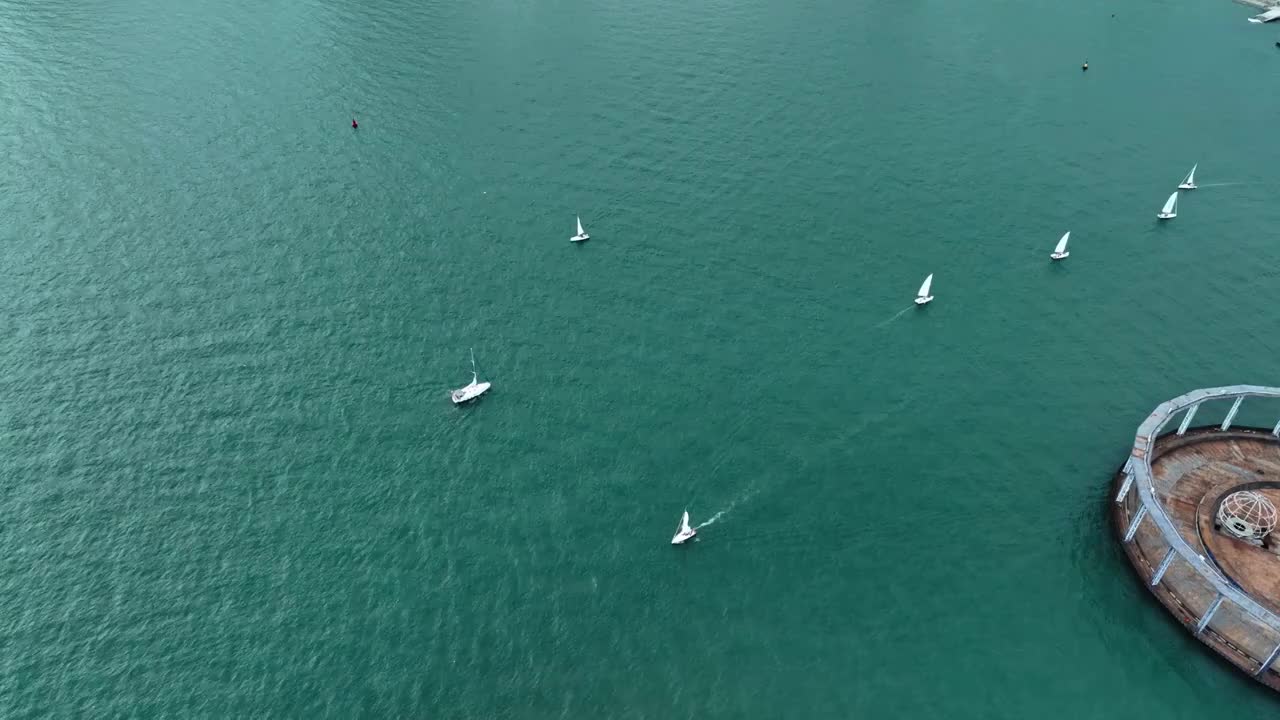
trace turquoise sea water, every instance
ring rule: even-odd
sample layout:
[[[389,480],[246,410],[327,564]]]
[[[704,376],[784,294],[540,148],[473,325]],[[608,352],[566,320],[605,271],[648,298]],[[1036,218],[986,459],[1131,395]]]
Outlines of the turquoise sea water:
[[[0,331],[0,638],[0,704],[6,717],[842,718],[1261,717],[1275,714],[1275,697],[1208,654],[1144,595],[1112,541],[1104,512],[1108,486],[1140,420],[1159,402],[1198,386],[1277,382],[1275,147],[1268,141],[1280,108],[1274,30],[1245,24],[1250,10],[1228,3],[869,2],[865,0],[609,0],[94,2],[0,0]],[[453,408],[446,391],[468,381],[470,346],[495,390],[471,408]],[[1158,226],[1153,214],[1195,161],[1203,188],[1184,198],[1176,221]],[[692,548],[667,543],[682,508],[707,525]],[[1062,232],[1072,230],[1071,259],[1051,266],[1046,256]],[[930,271],[937,301],[917,312],[910,298]],[[577,213],[594,239],[569,245]]]

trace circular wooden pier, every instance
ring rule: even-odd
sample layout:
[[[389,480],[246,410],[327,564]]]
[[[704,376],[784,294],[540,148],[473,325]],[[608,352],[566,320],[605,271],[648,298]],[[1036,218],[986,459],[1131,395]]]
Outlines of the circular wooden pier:
[[[1232,427],[1241,404],[1249,397],[1280,398],[1280,388],[1241,385],[1193,391],[1160,405],[1139,428],[1129,459],[1115,477],[1112,510],[1115,532],[1140,580],[1188,631],[1235,666],[1273,689],[1280,689],[1280,529],[1263,548],[1227,536],[1215,529],[1215,515],[1224,498],[1237,491],[1252,490],[1280,507],[1280,422],[1271,428]],[[1194,416],[1202,402],[1223,400],[1232,403],[1223,423],[1192,428]],[[1181,421],[1170,430],[1171,421],[1180,414]]]

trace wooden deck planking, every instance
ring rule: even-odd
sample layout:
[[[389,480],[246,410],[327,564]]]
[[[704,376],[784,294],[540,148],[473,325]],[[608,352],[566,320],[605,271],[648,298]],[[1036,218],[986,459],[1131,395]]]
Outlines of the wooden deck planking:
[[[1276,482],[1273,499],[1280,505],[1280,441],[1266,431],[1237,428],[1219,432],[1216,428],[1196,428],[1182,437],[1171,433],[1158,438],[1152,447],[1151,476],[1154,493],[1175,531],[1195,551],[1204,554],[1207,566],[1198,568],[1177,556],[1154,589],[1149,583],[1171,547],[1158,524],[1145,520],[1124,549],[1141,580],[1181,624],[1194,634],[1202,618],[1218,597],[1218,592],[1202,575],[1215,570],[1267,609],[1280,613],[1280,555],[1224,537],[1212,530],[1217,498],[1235,486]],[[1280,642],[1280,630],[1228,602],[1221,605],[1198,638],[1229,662],[1275,689],[1280,688],[1280,657],[1271,664],[1278,671],[1254,675]],[[1113,504],[1113,519],[1117,533],[1122,539],[1138,507],[1136,500]],[[1113,493],[1122,487],[1124,472],[1116,475]]]

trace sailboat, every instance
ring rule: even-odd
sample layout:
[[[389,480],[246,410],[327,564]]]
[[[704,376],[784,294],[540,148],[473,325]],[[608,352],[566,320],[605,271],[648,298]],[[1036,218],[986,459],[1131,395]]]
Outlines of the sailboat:
[[[577,219],[577,234],[569,239],[572,242],[581,242],[590,239],[590,237],[583,228],[580,218],[579,216]]]
[[[1193,190],[1197,188],[1194,178],[1195,172],[1199,164],[1195,164],[1191,170],[1182,182],[1178,185],[1178,189],[1183,190]]]
[[[474,348],[471,351],[471,360],[473,368],[473,380],[466,386],[462,388],[456,389],[451,392],[451,400],[456,406],[470,401],[478,397],[488,391],[492,384],[488,382],[479,382],[475,364],[474,353]]]
[[[689,514],[686,509],[683,513],[677,531],[672,539],[671,544],[675,545],[679,545],[683,544],[696,536],[696,530],[690,526],[689,519]]]
[[[914,302],[918,305],[922,306],[930,302],[934,299],[930,292],[933,274],[929,274],[925,279],[919,289]]]
[[[1157,219],[1171,219],[1177,217],[1177,210],[1178,194],[1176,191],[1171,194],[1161,210],[1157,215]]]
[[[1050,256],[1052,260],[1059,260],[1067,258],[1070,253],[1066,250],[1069,239],[1070,232],[1066,232],[1061,238]]]

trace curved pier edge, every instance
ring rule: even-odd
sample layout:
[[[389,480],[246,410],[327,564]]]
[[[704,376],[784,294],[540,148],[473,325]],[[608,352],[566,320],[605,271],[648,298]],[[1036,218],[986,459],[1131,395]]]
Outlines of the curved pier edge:
[[[1274,428],[1232,428],[1232,423],[1244,401],[1249,397],[1280,398],[1280,388],[1249,385],[1236,385],[1192,391],[1159,405],[1139,426],[1129,457],[1114,478],[1111,507],[1115,533],[1139,579],[1163,606],[1195,637],[1233,665],[1273,689],[1280,690],[1280,615],[1262,602],[1252,596],[1222,571],[1212,554],[1190,545],[1180,532],[1158,493],[1152,462],[1158,457],[1203,443],[1263,440],[1275,444],[1280,454],[1280,417]],[[1232,406],[1222,424],[1192,428],[1193,419],[1202,402],[1229,399]],[[1166,432],[1166,428],[1177,414],[1184,413],[1176,429]]]

